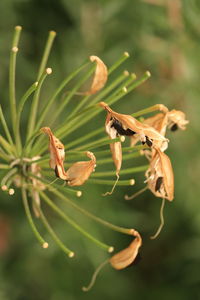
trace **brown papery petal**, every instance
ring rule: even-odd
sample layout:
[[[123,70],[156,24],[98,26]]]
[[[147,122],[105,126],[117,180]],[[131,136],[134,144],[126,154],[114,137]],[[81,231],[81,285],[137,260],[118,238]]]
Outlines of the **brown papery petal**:
[[[96,61],[96,67],[92,83],[90,89],[86,92],[83,94],[90,95],[94,94],[104,87],[105,83],[106,83],[108,75],[108,71],[106,66],[102,60],[99,57],[95,56],[90,56],[91,63],[92,62]]]
[[[54,136],[50,128],[48,127],[45,127],[41,128],[41,131],[45,133],[49,136],[49,142],[50,160],[50,167],[55,170],[58,177],[64,180],[65,180],[65,172],[63,164],[64,163],[65,155],[64,146],[60,141],[59,139]]]
[[[118,113],[114,111],[104,102],[100,102],[99,105],[109,112],[110,115],[114,118],[120,122],[125,129],[129,129],[135,132],[140,136],[140,140],[144,142],[146,141],[146,137],[153,141],[153,146],[162,143],[160,144],[168,142],[168,140],[154,128],[146,124],[140,122],[136,119],[130,115],[122,114]]]
[[[159,149],[155,149],[154,151],[154,155],[151,160],[150,162],[150,166],[145,175],[147,177],[147,181],[148,187],[152,192],[155,196],[159,197],[172,201],[174,197],[174,177],[171,162],[168,156]]]
[[[168,123],[169,127],[172,123],[172,125],[175,124],[182,130],[185,130],[186,128],[186,126],[189,122],[190,121],[186,120],[185,112],[184,114],[182,111],[175,110],[172,110],[170,111],[169,111],[167,115],[168,115]]]
[[[110,143],[110,147],[112,155],[113,160],[116,167],[116,173],[118,176],[121,168],[122,160],[122,153],[121,142],[113,142],[115,143]],[[108,113],[106,118],[105,127],[107,133],[110,138],[110,139],[114,139],[117,137],[117,133],[113,126],[112,128],[110,125],[112,123],[111,119],[111,115],[112,114]]]
[[[134,262],[134,261],[138,254],[139,248],[141,247],[142,243],[142,239],[140,235],[137,231],[134,230],[134,234],[132,234],[136,237],[134,239],[128,247],[119,252],[113,256],[111,258],[109,261],[113,268],[119,270],[123,269],[127,267]]]
[[[89,177],[94,170],[96,165],[96,159],[93,153],[88,151],[86,154],[91,160],[89,161],[83,161],[74,163],[67,171],[66,174],[66,180],[68,181],[68,185],[73,186],[79,186],[83,184]]]

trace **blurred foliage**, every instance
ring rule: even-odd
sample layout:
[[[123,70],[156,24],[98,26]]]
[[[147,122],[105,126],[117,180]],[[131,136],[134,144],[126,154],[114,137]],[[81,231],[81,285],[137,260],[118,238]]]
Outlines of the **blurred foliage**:
[[[59,0],[2,0],[0,4],[1,15],[0,22],[0,61],[1,71],[0,80],[1,102],[5,112],[8,108],[8,60],[13,27],[18,24],[24,26],[18,61],[17,94],[21,94],[35,78],[37,68],[48,31],[54,29],[58,34],[49,64],[54,70],[51,83],[43,95],[45,98],[63,77],[78,66],[92,53],[101,57],[109,66],[125,51],[129,51],[131,57],[123,66],[129,70],[140,74],[147,69],[153,74],[151,79],[116,105],[117,110],[123,112],[135,111],[157,103],[162,103],[169,107],[183,110],[190,121],[188,128],[185,132],[170,133],[170,146],[167,152],[173,162],[175,177],[175,199],[173,203],[167,203],[165,211],[165,226],[159,238],[152,242],[148,237],[154,232],[159,222],[159,213],[160,199],[156,198],[148,191],[131,202],[124,202],[125,188],[118,187],[112,197],[101,198],[103,187],[95,187],[89,183],[84,186],[84,197],[74,200],[102,217],[119,225],[137,228],[144,238],[141,254],[142,259],[137,265],[121,271],[116,271],[108,266],[102,271],[93,290],[85,295],[81,290],[81,286],[87,284],[95,267],[106,258],[106,254],[87,242],[78,234],[66,226],[53,215],[51,223],[62,238],[75,248],[77,255],[74,259],[66,259],[63,253],[53,245],[47,250],[42,250],[35,240],[25,218],[20,193],[9,198],[1,193],[0,234],[0,300],[43,300],[108,299],[173,299],[180,300],[200,298],[200,279],[199,275],[200,261],[200,213],[198,200],[200,196],[198,179],[200,166],[199,153],[199,126],[200,104],[199,100],[200,88],[199,82],[200,36],[199,18],[200,4],[199,0],[117,0],[103,1]],[[129,239],[125,236],[108,231],[77,214],[77,220],[87,226],[98,236],[116,245],[116,249],[121,249],[129,243]],[[142,187],[144,176],[140,174],[135,178],[137,184],[129,189],[130,193]],[[104,115],[100,114],[102,118],[99,122],[104,123]]]

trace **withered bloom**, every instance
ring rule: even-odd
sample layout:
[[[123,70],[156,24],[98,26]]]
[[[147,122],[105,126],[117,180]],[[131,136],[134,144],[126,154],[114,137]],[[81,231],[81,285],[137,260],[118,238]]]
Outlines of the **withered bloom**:
[[[79,186],[83,184],[89,177],[94,170],[95,170],[96,164],[96,159],[93,153],[88,151],[89,152],[86,152],[87,157],[91,159],[90,161],[82,161],[74,163],[67,171],[65,174],[66,176],[65,180],[68,182],[68,185],[73,186]]]
[[[170,129],[170,130],[174,131],[178,129],[184,130],[186,129],[186,125],[190,122],[189,121],[185,119],[185,113],[184,113],[181,111],[176,110],[172,110],[167,113],[168,117],[168,126]]]
[[[114,128],[118,135],[131,136],[137,134],[142,143],[146,143],[149,147],[159,145],[165,143],[169,142],[168,141],[165,137],[152,127],[146,124],[140,122],[136,119],[130,115],[120,114],[113,111],[106,103],[100,101],[99,105],[105,109],[108,113],[107,119],[107,123],[110,118],[110,122],[109,124],[110,128]]]
[[[189,123],[189,121],[185,119],[185,115],[182,111],[174,110],[168,111],[167,107],[164,111],[163,109],[162,112],[155,115],[144,120],[143,123],[148,125],[152,127],[158,131],[158,132],[164,136],[165,136],[167,127],[172,131],[174,131],[178,129],[184,130],[186,129],[185,125]],[[139,141],[139,137],[136,135],[131,137],[131,141],[130,145],[133,146]],[[167,148],[168,144],[167,143],[163,144],[161,141],[161,145],[157,144],[157,148],[158,146],[164,152]]]
[[[90,88],[87,92],[83,93],[86,95],[90,95],[94,94],[104,87],[105,84],[107,80],[108,74],[107,68],[106,66],[100,58],[96,56],[90,56],[91,63],[92,62],[96,61],[96,67],[92,83]]]
[[[139,233],[135,230],[133,232],[134,239],[129,246],[111,257],[109,261],[113,268],[119,270],[123,269],[127,267],[134,262],[138,254],[139,248],[141,247],[142,243],[142,239]]]
[[[54,136],[50,128],[48,127],[44,127],[40,129],[42,130],[41,131],[45,133],[49,136],[49,145],[50,157],[50,161],[49,163],[51,168],[54,169],[56,176],[60,178],[61,179],[66,180],[65,170],[64,169],[64,165],[65,153],[64,146],[60,141],[59,139]]]
[[[122,160],[122,152],[121,143],[119,140],[118,142],[110,143],[110,147],[112,155],[113,160],[116,167],[116,173],[118,177],[121,168]],[[111,115],[108,113],[105,124],[105,128],[108,135],[109,135],[110,139],[114,139],[118,137],[119,135],[117,131],[112,125],[113,121]]]
[[[148,169],[145,174],[147,180],[146,180],[148,187],[152,192],[155,196],[159,197],[172,201],[174,197],[174,178],[173,171],[170,159],[169,158],[166,154],[159,149],[155,149],[154,155],[150,161],[150,165]]]

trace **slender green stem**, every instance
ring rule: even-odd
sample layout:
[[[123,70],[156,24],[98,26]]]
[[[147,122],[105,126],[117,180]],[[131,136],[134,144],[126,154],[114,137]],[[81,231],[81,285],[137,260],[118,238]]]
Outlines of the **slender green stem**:
[[[136,173],[146,171],[149,166],[147,165],[143,165],[145,166],[141,166],[132,168],[128,168],[124,170],[121,170],[120,173],[122,175]],[[98,177],[115,176],[116,174],[116,172],[114,171],[107,171],[105,172],[96,172],[91,175],[91,177]]]
[[[83,194],[82,193],[81,191],[74,190],[71,188],[69,188],[65,186],[60,185],[55,183],[54,180],[50,182],[46,180],[45,179],[34,175],[35,174],[29,173],[29,176],[35,178],[40,181],[44,184],[45,184],[45,187],[51,191],[52,190],[54,190],[54,188],[61,190],[63,192],[68,193],[66,194],[77,195],[75,196],[79,197]],[[43,171],[42,169],[42,173],[46,173]],[[48,173],[50,172],[48,171],[47,171]]]
[[[109,69],[108,73],[109,75],[117,68],[128,58],[129,58],[129,54],[128,52],[124,52],[122,57],[119,58]]]
[[[20,129],[20,124],[21,114],[26,101],[27,101],[29,97],[36,89],[38,85],[38,82],[36,82],[32,84],[29,89],[28,89],[20,100],[19,103],[17,110],[18,111],[16,123],[16,128],[15,132],[16,136],[16,140],[18,147],[18,154],[21,150],[21,146]]]
[[[24,207],[26,214],[28,220],[32,230],[35,236],[39,242],[42,246],[43,248],[47,248],[48,247],[48,243],[44,240],[38,231],[33,221],[30,211],[28,203],[26,191],[24,187],[22,187],[22,196]]]
[[[70,114],[70,118],[68,119],[72,119],[75,114],[84,106],[88,107],[97,102],[104,97],[111,91],[119,84],[128,76],[128,72],[126,71],[116,79],[109,85],[97,94],[92,100],[88,101],[89,96],[85,96],[80,102],[74,109],[72,113]]]
[[[5,132],[7,138],[9,142],[12,146],[13,148],[14,146],[13,141],[10,133],[5,119],[4,116],[1,106],[0,104],[0,119]]]
[[[145,187],[136,192],[130,196],[126,195],[124,197],[125,200],[131,200],[135,198],[141,194],[148,189],[148,186],[145,186]]]
[[[106,185],[110,185],[113,186],[115,183],[115,181],[111,180],[106,180],[98,179],[94,178],[96,179],[90,179],[86,182],[94,184]],[[133,185],[135,181],[133,180],[135,179],[131,179],[127,180],[119,180],[117,184],[117,185],[122,186],[128,186]]]
[[[149,148],[148,146],[144,145],[136,145],[138,146],[128,147],[123,147],[122,149],[124,154],[125,151],[126,152],[130,152],[137,151]],[[106,154],[110,153],[110,149],[107,150],[97,151],[95,151],[96,156],[97,155]]]
[[[39,129],[40,128],[43,121],[44,121],[45,117],[55,101],[60,93],[62,92],[65,87],[79,72],[89,64],[89,62],[88,62],[86,63],[85,63],[80,67],[72,73],[65,78],[61,83],[60,85],[56,90],[52,96],[49,100],[47,104],[47,105],[44,106],[44,109],[43,109],[41,114],[38,119],[37,124],[37,129]]]
[[[59,239],[57,235],[52,228],[47,220],[40,207],[37,204],[37,208],[39,212],[40,216],[41,219],[44,225],[53,239],[56,243],[63,251],[65,253],[70,257],[73,257],[74,256],[74,252],[72,251],[64,245],[64,243]]]
[[[144,109],[132,114],[133,117],[137,117],[140,116],[153,112],[157,110],[159,110],[159,106],[158,105],[154,105],[148,108]]]
[[[86,237],[97,245],[106,250],[109,252],[110,252],[111,247],[113,250],[113,247],[107,245],[101,242],[95,238],[87,232],[70,218],[60,209],[54,204],[46,194],[40,191],[40,193],[45,202],[60,216],[69,224]]]
[[[55,120],[60,114],[71,99],[76,93],[79,89],[88,79],[92,74],[94,71],[96,67],[96,66],[93,62],[92,65],[85,75],[82,77],[81,78],[71,91],[70,91],[68,95],[62,102],[58,108],[55,112],[54,117],[53,115],[53,120]]]
[[[149,79],[151,75],[149,71],[146,71],[143,76],[139,79],[137,80],[132,84],[128,87],[128,91],[127,92],[129,93],[139,86],[143,83],[148,79]]]
[[[138,152],[134,152],[136,153],[131,153],[124,155],[123,156],[123,160],[126,160],[141,156],[142,155]],[[112,157],[100,159],[97,160],[98,166],[102,164],[105,164],[113,162],[113,158]]]
[[[0,144],[5,150],[8,154],[12,154],[15,155],[15,149],[13,149],[12,145],[5,139],[1,136],[0,137]]]
[[[79,206],[66,197],[61,193],[55,189],[51,190],[51,192],[52,192],[67,203],[83,214],[97,222],[115,231],[126,234],[131,235],[132,235],[132,229],[125,228],[118,226],[117,226],[102,219],[96,216],[84,209]]]
[[[97,107],[93,109],[90,114],[88,114],[84,117],[82,116],[81,118],[77,116],[77,117],[74,118],[74,120],[69,121],[66,125],[62,127],[58,130],[56,132],[60,137],[61,138],[65,136],[70,132],[71,133],[70,134],[81,126],[86,123],[92,118],[94,117],[102,111],[102,109]],[[114,103],[117,101],[127,93],[127,91],[123,89],[119,88],[107,99],[108,104]],[[128,81],[129,83],[134,80],[136,79],[134,78],[129,78]],[[69,130],[70,128],[70,131]]]
[[[0,163],[2,164],[0,164],[0,169],[9,169],[10,168],[9,165],[5,164]]]
[[[70,134],[75,130],[88,121],[96,115],[102,111],[102,110],[100,107],[96,106],[93,108],[93,106],[91,106],[91,110],[88,114],[86,110],[86,116],[84,116],[81,114],[80,116],[78,115],[71,120],[65,125],[63,124],[65,126],[60,126],[60,130],[59,128],[56,132],[60,137],[63,137],[67,135],[67,129],[69,132],[69,128],[71,129],[70,132]],[[120,95],[121,95],[121,97],[126,94],[126,91],[122,90],[122,86],[123,87],[128,84],[134,80],[136,79],[131,76],[129,76],[129,78],[119,87],[112,93],[110,97],[108,97],[108,101],[107,101],[109,104],[109,99],[113,101],[113,102],[117,101]]]
[[[89,282],[88,286],[85,287],[85,286],[82,287],[82,291],[87,292],[93,287],[96,281],[96,279],[99,273],[105,265],[109,263],[109,259],[106,259],[104,262],[99,265],[92,276],[90,283]]]
[[[47,75],[51,74],[52,70],[49,68],[47,68],[41,76],[39,82],[38,81],[38,86],[34,94],[33,101],[31,106],[30,115],[30,120],[29,118],[27,133],[27,137],[26,141],[28,140],[35,131],[35,125],[37,112],[38,108],[38,104],[41,90],[42,85],[44,81],[47,76]],[[30,149],[31,145],[30,143],[27,151]]]
[[[0,146],[0,159],[1,157],[4,161],[9,162],[11,158],[6,152],[5,154],[5,152]]]
[[[128,72],[126,71],[115,80],[107,87],[102,90],[91,102],[90,100],[90,105],[97,102],[104,97],[122,81],[128,74]],[[108,70],[108,75],[109,75],[125,61],[129,56],[130,55],[126,52],[124,52],[123,56],[112,65]],[[76,113],[76,112],[80,110],[80,108],[84,106],[87,102],[89,97],[87,95],[86,98],[85,96],[76,108],[75,108],[70,116],[70,118],[74,116]]]
[[[2,179],[1,182],[1,186],[6,185],[7,180],[8,180],[12,177],[17,173],[17,168],[13,168],[15,169],[12,169],[9,171],[8,172]]]
[[[64,108],[75,94],[76,94],[77,91],[81,86],[91,75],[94,71],[95,67],[94,63],[91,68],[89,70],[84,77],[82,77],[74,87],[68,94],[51,117],[50,125],[49,126],[54,122],[59,115],[64,109]],[[44,138],[42,135],[38,140],[34,146],[33,151],[34,153],[39,151],[38,148],[40,148],[41,142],[42,140],[43,142]],[[38,130],[40,125],[41,125],[41,121],[48,110],[47,109],[48,108],[49,110],[49,102],[46,109],[43,111],[43,112],[37,125],[36,126],[36,130]],[[53,101],[56,97],[55,95],[50,101],[53,99]],[[83,67],[83,65],[80,69],[79,67],[79,72]],[[79,73],[76,70],[75,74]],[[66,120],[65,121],[66,123]]]
[[[77,138],[79,139],[75,139],[71,142],[70,142],[66,145],[67,149],[69,149],[76,145],[86,141],[87,139],[92,138],[97,135],[103,132],[104,128],[102,127],[100,128],[99,128],[88,133],[89,134],[82,135],[84,136]]]
[[[21,26],[16,26],[15,29],[13,39],[12,46],[10,54],[10,58],[9,77],[9,97],[10,103],[11,117],[12,123],[13,133],[15,132],[16,114],[17,114],[16,109],[16,98],[15,85],[16,67],[16,58],[18,50],[18,46],[21,30],[22,29]]]
[[[54,40],[56,36],[56,32],[54,31],[50,31],[48,37],[44,51],[40,65],[37,76],[37,80],[35,81],[38,81],[42,75],[44,73],[49,56]]]
[[[84,151],[82,150],[88,150],[93,148],[97,148],[97,147],[112,143],[119,141],[120,141],[120,138],[112,139],[111,139],[107,137],[102,137],[104,138],[101,138],[93,142],[91,142],[82,146],[79,147],[74,150]]]

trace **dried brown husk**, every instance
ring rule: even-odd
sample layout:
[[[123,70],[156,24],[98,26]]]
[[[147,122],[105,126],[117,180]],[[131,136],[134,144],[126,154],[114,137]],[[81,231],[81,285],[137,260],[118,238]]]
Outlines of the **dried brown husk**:
[[[112,155],[113,160],[116,167],[116,173],[118,176],[121,168],[122,162],[122,150],[121,143],[119,140],[118,142],[110,143],[110,147]],[[111,118],[112,118],[111,114],[109,113],[108,112],[105,124],[105,128],[108,135],[109,135],[110,139],[114,139],[118,137],[117,131],[110,125],[112,122]]]
[[[142,243],[142,239],[139,233],[135,230],[134,230],[133,234],[135,238],[134,239],[128,247],[115,254],[115,255],[111,257],[109,261],[112,267],[118,270],[124,269],[134,262],[138,254],[139,248],[141,247]]]
[[[167,199],[167,200],[172,201],[174,198],[174,176],[172,167],[171,162],[168,156],[163,152],[159,149],[155,149],[154,155],[153,156],[150,162],[150,165],[148,169],[145,174],[147,180],[146,180],[148,187],[152,192],[155,196]]]
[[[171,130],[173,126],[173,125],[177,125],[178,128],[182,130],[185,130],[186,128],[186,126],[189,122],[190,121],[186,120],[185,112],[184,114],[182,111],[176,110],[172,109],[174,110],[169,111],[167,115],[168,115],[168,126]]]
[[[95,156],[91,151],[90,153],[89,151],[85,153],[90,160],[91,161],[82,161],[74,163],[67,171],[65,174],[66,174],[66,180],[70,186],[79,186],[83,184],[88,179],[91,174],[95,169],[96,165],[96,160]]]
[[[107,81],[108,75],[108,71],[106,66],[102,60],[97,56],[90,56],[90,61],[93,62],[95,61],[96,63],[96,67],[94,75],[90,89],[83,94],[87,95],[91,95],[96,93],[101,89],[103,88]]]
[[[152,127],[158,131],[158,132],[164,136],[165,136],[167,127],[168,127],[172,130],[180,129],[185,131],[186,127],[186,126],[189,122],[190,121],[186,120],[185,114],[181,111],[175,110],[170,110],[172,111],[165,110],[164,112],[160,113],[157,114],[144,120],[143,123],[148,125]],[[131,144],[129,145],[133,146],[139,141],[139,137],[136,135],[131,137]],[[165,149],[167,148],[162,146],[162,151],[163,151],[167,150]]]
[[[51,168],[55,170],[56,176],[63,180],[66,180],[65,170],[64,169],[64,165],[65,153],[64,146],[60,141],[59,139],[54,136],[50,128],[48,127],[44,127],[40,129],[42,132],[47,134],[49,137],[49,145],[50,157],[50,161],[49,163]]]
[[[144,143],[146,143],[148,137],[148,141],[152,144],[152,147],[158,146],[156,147],[164,146],[168,141],[168,139],[167,139],[155,129],[152,127],[146,124],[142,123],[130,115],[120,114],[115,112],[104,102],[100,102],[99,105],[105,109],[110,115],[112,118],[120,122],[124,130],[128,129],[134,132],[138,135],[140,140]]]

